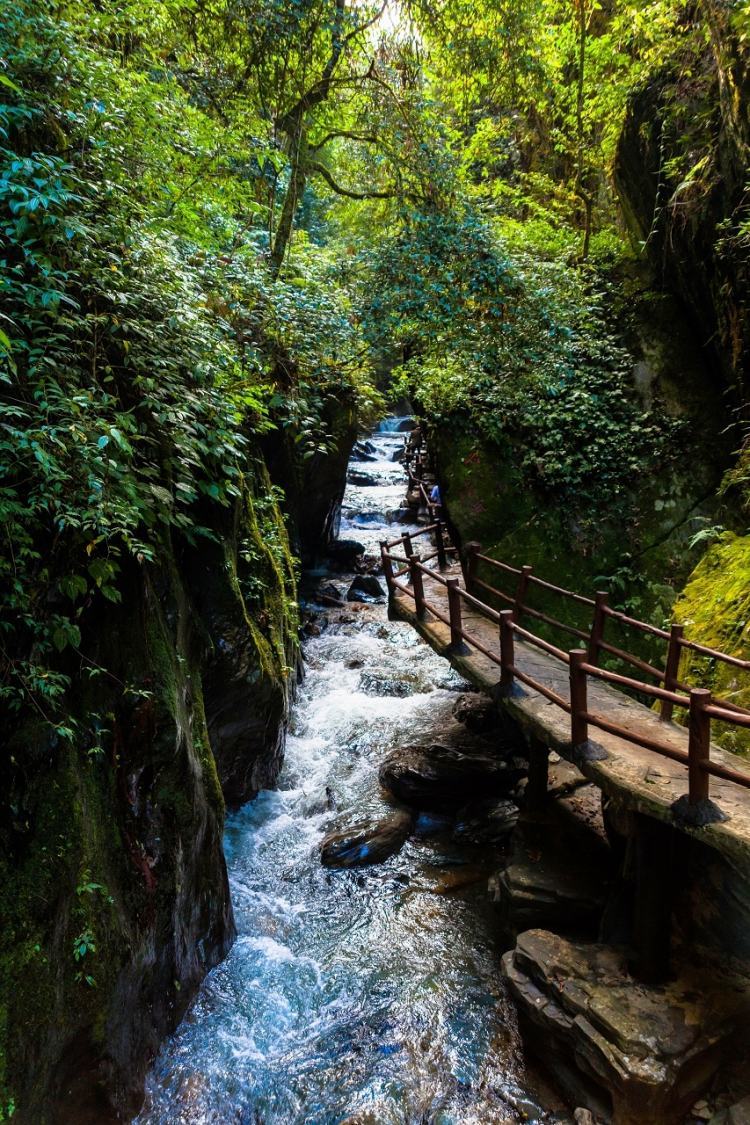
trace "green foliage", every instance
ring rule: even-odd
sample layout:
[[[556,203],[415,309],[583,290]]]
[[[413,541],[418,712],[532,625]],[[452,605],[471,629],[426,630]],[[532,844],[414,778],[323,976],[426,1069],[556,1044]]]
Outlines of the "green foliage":
[[[34,706],[64,738],[74,735],[74,723],[61,715],[72,654],[79,654],[85,621],[99,599],[120,601],[119,574],[126,555],[148,567],[165,535],[177,533],[190,541],[212,534],[206,505],[229,506],[238,495],[252,437],[276,423],[293,427],[304,455],[326,448],[328,437],[321,423],[327,396],[348,393],[372,400],[346,304],[327,283],[328,264],[308,260],[290,280],[273,284],[260,251],[263,218],[233,124],[219,129],[168,73],[154,70],[129,40],[144,19],[155,34],[175,34],[161,14],[134,3],[107,15],[86,4],[72,5],[64,22],[53,4],[20,1],[5,8],[0,19],[0,55],[9,74],[0,115],[0,222],[3,236],[0,400],[0,533],[6,548],[0,556],[0,700],[12,710]]]
[[[462,213],[409,213],[399,234],[365,258],[362,283],[365,322],[372,339],[395,340],[410,357],[401,365],[399,391],[412,395],[436,424],[453,416],[463,417],[481,438],[499,445],[512,441],[528,484],[546,493],[570,499],[596,519],[597,511],[609,510],[631,490],[634,480],[666,467],[679,451],[679,426],[656,409],[645,413],[629,388],[630,357],[607,326],[603,295],[594,288],[597,279],[558,261],[545,262],[517,249],[513,255],[468,206]]]

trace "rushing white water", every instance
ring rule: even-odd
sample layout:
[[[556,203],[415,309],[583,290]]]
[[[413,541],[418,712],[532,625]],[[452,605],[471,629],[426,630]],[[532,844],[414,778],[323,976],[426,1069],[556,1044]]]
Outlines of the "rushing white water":
[[[500,947],[490,907],[483,900],[488,854],[471,854],[450,841],[450,828],[429,817],[419,818],[418,833],[396,857],[379,866],[334,872],[321,867],[317,847],[327,830],[383,811],[376,770],[386,753],[406,741],[436,741],[455,722],[450,714],[462,682],[407,626],[388,622],[385,605],[326,610],[327,625],[305,645],[307,673],[296,703],[279,790],[264,793],[227,821],[226,849],[238,936],[228,958],[208,976],[182,1025],[164,1046],[150,1074],[139,1125],[242,1123],[333,1125],[344,1122],[461,1125],[565,1119],[539,1107],[520,1050],[513,1011],[499,971]],[[357,538],[374,555],[378,539],[395,537],[400,529],[384,517],[403,500],[403,474],[389,458],[402,439],[390,428],[374,435],[379,460],[353,466],[376,483],[348,487],[341,536]],[[332,576],[344,592],[349,578]]]

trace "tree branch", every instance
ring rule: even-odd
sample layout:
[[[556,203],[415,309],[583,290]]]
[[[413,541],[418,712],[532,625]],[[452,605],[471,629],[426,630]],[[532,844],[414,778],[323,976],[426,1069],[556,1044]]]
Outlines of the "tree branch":
[[[307,165],[308,172],[320,174],[335,193],[350,198],[359,200],[372,199],[387,199],[394,198],[396,194],[393,190],[385,191],[368,190],[360,191],[346,188],[336,182],[330,172],[323,164],[311,160]]]
[[[317,152],[332,140],[339,138],[346,138],[362,143],[377,144],[379,139],[376,135],[361,134],[348,130],[332,131],[325,135],[321,140],[314,144],[309,145],[309,150]]]

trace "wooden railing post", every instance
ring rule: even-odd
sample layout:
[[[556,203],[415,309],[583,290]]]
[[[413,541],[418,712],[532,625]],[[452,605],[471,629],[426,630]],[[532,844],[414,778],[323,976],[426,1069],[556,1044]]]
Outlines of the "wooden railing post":
[[[571,742],[573,747],[581,746],[588,741],[587,701],[587,680],[586,673],[582,666],[586,662],[587,652],[583,649],[574,649],[569,652],[569,671],[571,715]]]
[[[462,617],[461,598],[459,592],[459,578],[447,578],[447,585],[448,602],[451,638],[451,647],[458,650],[463,648]]]
[[[436,521],[435,535],[438,565],[439,571],[444,571],[447,567],[447,561],[444,538],[444,526],[442,520],[438,517]]]
[[[672,624],[670,630],[664,677],[664,686],[666,690],[674,692],[677,688],[677,684],[681,651],[680,641],[684,634],[684,625]],[[671,721],[673,710],[673,702],[665,699],[661,701],[660,717],[662,721]]]
[[[381,559],[383,571],[389,595],[393,593],[393,564],[388,551],[388,541],[380,541]]]
[[[606,621],[606,615],[605,611],[608,603],[608,593],[600,591],[595,594],[594,613],[588,645],[588,662],[593,665],[597,665]]]
[[[416,480],[421,480],[423,475],[423,462],[421,453],[416,453],[414,461],[414,472]]]
[[[689,803],[694,804],[709,799],[709,774],[703,767],[710,759],[710,740],[711,720],[705,709],[711,702],[712,694],[709,689],[693,688],[690,692],[689,723],[689,742],[688,746],[689,760]]]
[[[512,686],[514,677],[513,669],[515,664],[513,622],[514,615],[512,610],[501,610],[499,623],[501,667],[500,688],[509,693]]]
[[[531,565],[523,565],[521,569],[514,600],[514,613],[516,622],[520,621],[528,588],[529,582],[533,569]]]
[[[465,545],[465,576],[466,588],[468,592],[473,593],[473,589],[478,567],[478,560],[477,555],[481,552],[482,546],[480,542],[472,541]]]
[[[418,555],[412,554],[409,557],[409,564],[410,574],[414,595],[416,615],[420,619],[424,617],[425,613],[425,600],[423,580],[423,576],[420,567],[420,559]]]
[[[402,534],[401,539],[405,555],[408,560],[413,555],[414,551],[413,545],[410,533],[404,532]]]

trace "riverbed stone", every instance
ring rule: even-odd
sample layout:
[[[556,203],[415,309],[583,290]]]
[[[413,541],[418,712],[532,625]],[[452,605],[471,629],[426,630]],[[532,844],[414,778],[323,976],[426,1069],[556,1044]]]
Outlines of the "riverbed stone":
[[[432,685],[427,684],[418,674],[404,672],[394,673],[384,668],[371,667],[362,672],[359,683],[359,690],[368,695],[403,698],[420,693],[425,693],[432,690]]]
[[[370,598],[378,598],[386,596],[379,581],[374,575],[366,574],[360,574],[353,579],[347,592],[347,600],[352,601],[362,600],[363,597]]]
[[[378,460],[374,445],[369,441],[359,441],[354,443],[350,457],[350,462],[370,462]]]
[[[436,809],[456,809],[481,796],[506,794],[518,783],[523,771],[508,766],[506,762],[485,756],[467,754],[448,746],[434,744],[425,746],[411,745],[392,752],[384,761],[379,772],[380,784],[400,801],[417,808]]]
[[[519,1010],[522,1031],[529,1046],[543,1059],[574,1104],[585,1107],[618,1125],[641,1125],[645,1122],[677,1125],[704,1091],[721,1060],[723,1049],[728,1046],[742,1005],[748,1000],[731,981],[713,977],[704,980],[680,979],[656,987],[636,983],[628,973],[628,950],[593,944],[574,943],[546,930],[533,929],[519,935],[514,949],[503,957],[503,969]]]
[[[346,478],[348,483],[360,487],[372,487],[379,483],[377,477],[365,472],[354,470],[349,470]]]
[[[414,814],[409,810],[394,809],[375,822],[360,822],[349,827],[329,833],[320,843],[321,864],[329,867],[346,868],[377,864],[397,853],[409,837],[414,827]]]

